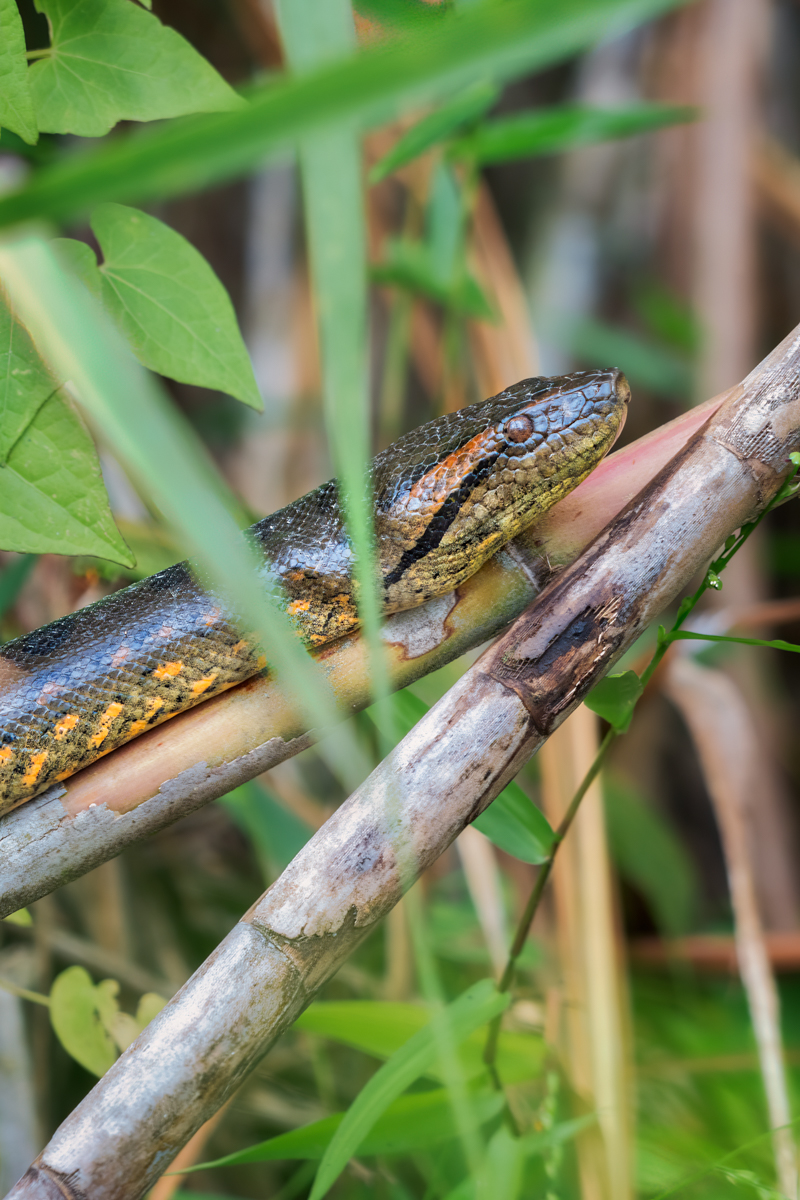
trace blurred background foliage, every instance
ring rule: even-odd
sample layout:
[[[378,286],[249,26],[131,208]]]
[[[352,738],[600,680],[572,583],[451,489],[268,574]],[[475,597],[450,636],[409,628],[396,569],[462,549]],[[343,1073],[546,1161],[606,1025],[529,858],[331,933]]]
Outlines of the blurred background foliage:
[[[800,308],[800,8],[796,0],[700,0],[667,12],[668,4],[621,4],[612,29],[598,0],[594,35],[577,33],[580,4],[562,6],[561,50],[538,57],[525,46],[523,4],[455,5],[473,24],[473,43],[446,38],[450,7],[391,0],[356,3],[353,23],[322,18],[311,3],[275,9],[265,0],[154,0],[153,12],[206,58],[221,76],[209,124],[167,122],[130,139],[129,123],[193,110],[127,112],[93,159],[85,148],[103,129],[46,130],[35,145],[4,128],[0,137],[0,220],[13,215],[14,189],[28,181],[30,211],[58,220],[60,233],[108,256],[109,229],[84,213],[103,199],[140,205],[201,252],[230,296],[253,363],[254,384],[240,358],[229,367],[229,387],[251,407],[151,360],[238,498],[243,522],[280,508],[337,471],[356,481],[365,457],[424,420],[485,397],[524,375],[614,364],[627,372],[635,395],[624,437],[630,441],[739,380],[796,323]],[[750,1004],[738,979],[721,810],[726,780],[712,777],[696,726],[663,672],[652,681],[559,868],[525,953],[508,1023],[531,1067],[508,1088],[518,1124],[546,1136],[502,1195],[569,1198],[775,1196],[778,1185]],[[29,998],[0,991],[0,1183],[7,1188],[156,1004],[177,989],[347,793],[323,757],[312,749],[48,897],[0,931],[0,976]],[[300,1021],[194,1143],[187,1161],[218,1159],[346,1110],[392,1045],[363,1036],[364,1002],[416,1005],[424,993],[419,964],[430,953],[447,999],[499,968],[535,873],[535,853],[515,857],[469,830],[325,989],[318,1018]],[[800,955],[798,673],[797,657],[728,646],[698,650],[693,663],[730,681],[753,731],[746,841],[769,963],[777,973],[790,1105],[797,1116],[800,1057]],[[99,451],[112,511],[136,565],[43,553],[0,554],[0,632],[8,640],[181,558],[181,547],[105,445]],[[727,571],[723,591],[709,596],[696,628],[800,639],[800,517],[791,504],[775,513]],[[333,1187],[335,1197],[456,1197],[465,1170],[457,1138],[358,1156]],[[305,1197],[316,1164],[287,1155],[160,1181],[152,1196]],[[557,779],[597,744],[597,721],[587,713],[523,771],[517,786],[555,823],[565,802]],[[398,733],[460,676],[463,660],[415,684],[397,708]],[[82,1049],[34,997],[56,1003],[53,979],[101,1038]],[[223,81],[261,104],[262,123],[225,152],[238,109]],[[295,156],[268,126],[293,103],[305,125]],[[32,2],[19,2],[29,52],[47,46],[47,28]],[[368,757],[380,754],[370,713],[354,718],[354,735]],[[386,55],[380,73],[336,66],[360,49]],[[102,183],[103,161],[127,163],[126,181],[111,195]],[[499,36],[518,19],[521,69]],[[538,5],[529,20],[557,26],[558,6]],[[420,38],[420,60],[399,56],[400,38]],[[369,119],[325,129],[325,104],[336,117]],[[595,951],[615,978],[601,986]],[[201,131],[208,135],[208,159],[198,166]],[[476,29],[489,47],[480,65]]]

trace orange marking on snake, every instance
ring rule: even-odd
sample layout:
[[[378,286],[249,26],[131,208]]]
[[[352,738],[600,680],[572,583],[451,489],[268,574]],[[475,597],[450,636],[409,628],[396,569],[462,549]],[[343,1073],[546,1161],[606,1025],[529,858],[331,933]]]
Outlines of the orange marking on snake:
[[[162,707],[164,702],[162,698],[158,697],[151,697],[148,706],[144,719],[140,719],[132,722],[128,734],[129,738],[133,738],[144,732],[150,727],[151,721],[157,711]]]
[[[75,714],[68,714],[56,723],[54,731],[55,739],[61,740],[78,724],[80,717]]]
[[[0,749],[0,765],[7,763],[13,756],[13,751],[10,747],[6,746],[1,748]]]
[[[246,640],[239,640],[231,649],[231,654],[239,654],[243,650],[249,646]]]
[[[197,680],[192,686],[192,691],[193,695],[198,696],[204,693],[212,684],[216,678],[218,673],[215,671],[208,676]]]
[[[171,661],[159,665],[153,672],[154,677],[158,679],[163,679],[177,676],[183,669],[185,663],[177,661]]]
[[[295,615],[298,613],[305,612],[309,610],[311,606],[311,602],[306,599],[297,599],[290,603],[287,608],[287,613],[291,616]]]
[[[41,772],[43,766],[49,755],[48,750],[43,750],[31,755],[30,766],[23,776],[23,783],[27,786],[33,786],[36,782]]]
[[[222,611],[218,608],[214,608],[205,614],[204,619],[204,623],[209,626],[213,625],[219,618]]]
[[[420,478],[410,491],[410,497],[443,501],[452,489],[452,483],[442,486],[445,477],[454,472],[460,478],[469,473],[475,463],[481,461],[486,455],[486,444],[490,437],[494,441],[496,437],[493,429],[478,434],[462,447],[455,451]]]
[[[110,730],[110,726],[123,710],[123,705],[117,702],[111,702],[99,719],[97,730],[88,740],[88,745],[95,748],[99,747],[107,736]]]

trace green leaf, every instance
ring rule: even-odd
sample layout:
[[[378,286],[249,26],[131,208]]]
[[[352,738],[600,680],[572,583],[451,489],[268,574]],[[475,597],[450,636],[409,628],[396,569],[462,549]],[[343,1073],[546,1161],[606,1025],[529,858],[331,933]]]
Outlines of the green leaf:
[[[591,690],[584,702],[589,709],[603,718],[619,733],[625,733],[629,727],[637,701],[642,693],[642,685],[637,674],[631,670],[621,673],[608,675]]]
[[[103,305],[126,336],[139,360],[149,368],[179,381],[224,391],[260,411],[263,405],[229,296],[207,261],[187,240],[160,221],[136,209],[116,204],[103,204],[92,213],[91,224],[105,258],[98,272]],[[69,252],[81,278],[95,291],[94,277],[85,254],[70,247]]]
[[[81,966],[71,966],[55,978],[50,995],[50,1017],[53,1028],[64,1049],[87,1070],[101,1077],[117,1059],[117,1052],[113,1041],[103,1024],[100,1013],[101,1009],[108,1010],[109,996],[94,985],[87,971]]]
[[[51,244],[61,260],[84,284],[97,300],[102,300],[103,282],[98,265],[96,255],[90,246],[83,241],[67,238],[57,238],[52,240]]]
[[[31,914],[27,908],[23,908],[7,915],[4,919],[10,923],[18,926],[27,927],[31,926],[33,923]]]
[[[544,862],[548,857],[554,838],[553,832],[543,813],[525,794],[518,784],[512,782],[472,824],[504,851],[525,862],[536,864]]]
[[[390,151],[372,168],[368,179],[373,185],[427,151],[433,146],[448,138],[460,128],[482,116],[498,99],[500,90],[495,83],[484,81],[469,87],[449,102],[442,105],[420,121],[399,138]]]
[[[429,1025],[410,1038],[372,1077],[349,1108],[323,1156],[309,1200],[320,1200],[325,1195],[380,1116],[397,1097],[436,1062],[439,1056],[439,1042],[444,1037],[449,1037],[456,1046],[471,1033],[505,1010],[510,1000],[509,994],[497,992],[491,981],[485,980],[469,989],[454,1002],[435,1014]]]
[[[765,648],[769,648],[796,653],[800,653],[800,645],[791,643],[781,639],[767,640],[746,638],[733,636],[704,634],[687,631],[678,631],[667,635],[667,641],[684,640],[690,640],[707,641],[719,643],[732,643]]]
[[[39,0],[38,7],[48,16],[52,38],[51,54],[33,63],[29,70],[30,86],[40,130],[100,138],[120,120],[148,121],[198,112],[209,113],[240,108],[244,102],[183,37],[130,0]]]
[[[140,998],[138,1005],[135,1019],[139,1027],[139,1033],[143,1030],[167,1004],[167,999],[156,993],[144,993]]]
[[[415,1004],[367,1001],[314,1002],[297,1020],[294,1026],[352,1047],[378,1058],[388,1058],[429,1023],[431,1015],[430,1010]],[[501,1031],[498,1054],[498,1070],[504,1081],[511,1083],[534,1077],[541,1068],[544,1049],[541,1039],[527,1034],[518,1034]],[[470,1079],[476,1079],[485,1073],[486,1069],[483,1059],[485,1040],[483,1033],[477,1032],[464,1040],[458,1055],[464,1073]],[[426,1073],[432,1078],[441,1079],[438,1064],[434,1063]]]
[[[357,1148],[359,1156],[406,1154],[436,1145],[457,1135],[448,1089],[443,1088],[401,1097],[389,1105]],[[255,1162],[295,1159],[321,1159],[346,1114],[338,1113],[284,1134],[269,1139],[220,1159],[189,1167],[188,1171]],[[501,1111],[504,1103],[503,1096],[495,1092],[481,1092],[469,1097],[478,1124],[489,1122]]]
[[[652,340],[625,329],[588,318],[564,327],[563,343],[579,358],[594,364],[601,362],[619,366],[635,386],[645,387],[657,395],[672,399],[689,399],[693,391],[691,364],[682,356]]]
[[[661,814],[644,800],[635,789],[613,776],[605,775],[603,784],[604,804],[611,856],[623,878],[630,882],[647,901],[658,929],[666,934],[676,936],[690,930],[695,913],[698,891],[692,861],[670,825]]]
[[[133,559],[112,518],[93,441],[78,414],[61,391],[46,401],[15,445],[5,466],[0,469],[0,548],[22,552],[95,555],[131,566]]]
[[[249,94],[249,104],[240,111],[176,123],[116,140],[92,152],[80,152],[35,176],[25,188],[0,198],[0,226],[41,217],[61,219],[83,212],[101,200],[140,201],[184,192],[239,175],[309,132],[322,130],[337,120],[356,120],[361,128],[382,123],[403,109],[441,101],[478,78],[511,79],[564,59],[621,27],[628,27],[676,7],[676,0],[563,0],[557,5],[535,0],[506,0],[504,4],[482,3],[462,7],[433,23],[423,36],[406,34],[348,56],[309,74],[272,80]]]
[[[387,238],[385,245],[385,261],[371,269],[370,275],[374,282],[397,286],[414,294],[419,293],[456,312],[479,319],[490,320],[495,317],[495,312],[475,279],[467,273],[452,283],[443,283],[426,243],[403,238]]]
[[[663,127],[698,119],[699,111],[695,108],[657,104],[638,104],[614,109],[593,108],[573,105],[526,112],[484,123],[473,132],[455,142],[450,149],[451,156],[468,158],[479,166],[540,155],[551,154],[577,146],[641,134]]]
[[[4,566],[0,573],[0,619],[13,606],[21,589],[37,560],[37,556],[32,554],[26,554],[21,556],[16,560]]]
[[[6,462],[12,449],[47,399],[57,391],[58,383],[44,365],[26,329],[13,313],[3,292],[0,287],[0,466]]]
[[[38,131],[29,86],[24,30],[16,0],[0,0],[0,126],[7,127],[29,144],[35,144],[38,139]]]
[[[273,797],[267,788],[259,782],[253,781],[240,786],[219,800],[237,826],[248,836],[262,864],[266,881],[271,881],[284,869],[311,837],[314,831]]]

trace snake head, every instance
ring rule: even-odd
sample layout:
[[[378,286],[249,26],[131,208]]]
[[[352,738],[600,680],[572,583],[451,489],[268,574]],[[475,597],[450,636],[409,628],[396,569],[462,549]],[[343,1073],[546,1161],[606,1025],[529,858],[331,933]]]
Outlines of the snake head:
[[[631,390],[622,372],[614,369],[571,373],[562,377],[525,379],[488,400],[447,415],[410,433],[376,459],[374,477],[378,533],[384,591],[390,611],[408,607],[449,590],[475,571],[492,554],[581,482],[611,448],[623,425]]]

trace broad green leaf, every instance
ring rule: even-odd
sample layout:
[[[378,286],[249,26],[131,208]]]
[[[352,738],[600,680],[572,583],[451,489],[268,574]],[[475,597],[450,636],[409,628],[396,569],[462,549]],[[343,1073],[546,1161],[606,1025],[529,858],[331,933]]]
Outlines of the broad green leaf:
[[[263,405],[229,296],[207,261],[186,239],[152,216],[119,204],[103,204],[92,213],[91,224],[105,258],[97,273],[103,304],[126,337],[140,361],[149,368],[176,380],[226,392],[260,411]],[[58,248],[66,249],[77,272],[92,291],[96,291],[95,275],[85,254],[61,240]]]
[[[539,864],[547,859],[553,842],[554,834],[543,813],[525,794],[518,784],[512,782],[472,824],[502,850],[525,862]]]
[[[681,842],[665,818],[629,785],[612,775],[605,775],[603,785],[604,805],[610,852],[621,876],[636,888],[648,903],[658,929],[665,934],[676,936],[686,932],[691,928],[697,905],[698,888],[692,861]]]
[[[562,60],[623,26],[627,28],[672,9],[683,0],[562,0],[558,5],[540,0],[506,0],[504,4],[476,3],[447,14],[421,36],[405,34],[343,58],[308,75],[284,76],[251,91],[248,105],[240,111],[171,124],[114,141],[93,152],[79,152],[55,166],[37,173],[27,186],[0,199],[0,226],[41,217],[61,219],[84,212],[102,200],[140,201],[185,192],[244,173],[273,153],[285,151],[296,138],[327,128],[334,120],[354,120],[361,128],[383,123],[399,112],[446,99],[481,77],[504,81]]]
[[[117,1052],[113,1041],[103,1024],[100,1014],[101,1007],[108,1010],[108,997],[94,985],[87,971],[81,966],[71,966],[55,978],[50,995],[50,1018],[54,1030],[65,1050],[87,1070],[101,1077],[117,1059]]]
[[[393,147],[372,169],[369,177],[370,183],[375,184],[400,167],[405,165],[482,115],[496,102],[501,90],[493,83],[486,81],[472,86],[425,117],[400,137]]]
[[[33,924],[31,914],[27,908],[23,908],[7,915],[4,919],[10,923],[19,926],[27,927]]]
[[[354,1001],[315,1002],[296,1020],[295,1027],[355,1048],[381,1059],[388,1058],[430,1022],[431,1011],[423,1006],[393,1002]],[[532,1078],[540,1071],[544,1048],[540,1039],[530,1035],[501,1031],[498,1055],[498,1069],[503,1079],[510,1083]],[[484,1033],[478,1032],[465,1039],[459,1051],[459,1060],[466,1075],[473,1080],[484,1073],[483,1052],[485,1041]],[[438,1064],[434,1063],[428,1072],[431,1078],[440,1078]]]
[[[439,1043],[443,1037],[449,1037],[456,1046],[474,1031],[505,1010],[510,1000],[508,993],[498,993],[491,981],[485,980],[469,989],[445,1009],[436,1012],[428,1025],[413,1036],[375,1073],[350,1106],[324,1154],[311,1191],[310,1200],[321,1200],[386,1108],[408,1087],[435,1064],[439,1057]]]
[[[622,108],[610,109],[569,106],[537,110],[487,122],[453,144],[450,151],[453,156],[467,158],[479,165],[485,165],[538,155],[551,154],[577,146],[636,135],[678,123],[696,120],[700,114],[696,108],[655,104],[640,104]]]
[[[426,235],[425,239],[429,254],[431,272],[445,287],[454,285],[458,276],[466,275],[466,264],[464,260],[464,206],[461,187],[450,164],[441,162],[436,165],[430,188],[430,196],[426,213]]]
[[[47,399],[57,391],[58,384],[43,363],[26,329],[13,313],[0,287],[0,466],[5,463],[11,450]]]
[[[38,139],[38,130],[29,87],[28,70],[24,31],[16,0],[0,0],[0,127],[7,127],[29,144],[35,144]]]
[[[131,0],[39,0],[38,7],[47,15],[51,29],[52,43],[50,55],[33,63],[29,70],[30,86],[39,127],[43,131],[100,138],[120,120],[148,121],[191,113],[210,113],[240,108],[244,103],[200,54],[182,37]]]
[[[131,565],[134,561],[113,521],[94,444],[80,417],[63,393],[59,391],[46,401],[13,448],[6,464],[0,471],[0,548],[27,553],[88,554]]]
[[[444,1088],[401,1097],[388,1106],[358,1147],[358,1156],[407,1154],[430,1147],[457,1135],[449,1093]],[[339,1113],[252,1146],[223,1158],[190,1167],[189,1171],[255,1162],[294,1159],[321,1159],[346,1114]],[[495,1092],[482,1092],[469,1097],[477,1122],[483,1124],[493,1119],[503,1108],[503,1096]]]
[[[642,685],[637,674],[631,670],[622,673],[606,675],[589,693],[584,702],[588,708],[603,718],[619,733],[628,731],[636,704],[642,693]]]

